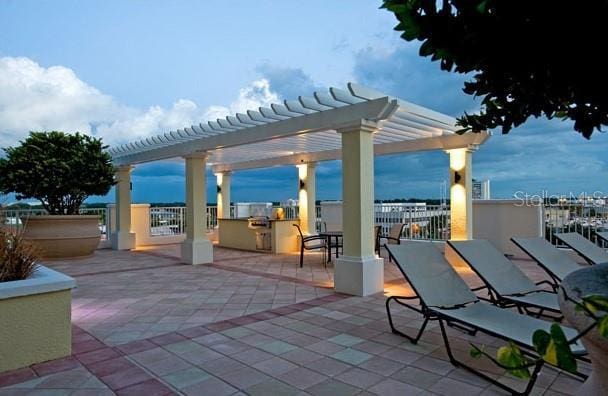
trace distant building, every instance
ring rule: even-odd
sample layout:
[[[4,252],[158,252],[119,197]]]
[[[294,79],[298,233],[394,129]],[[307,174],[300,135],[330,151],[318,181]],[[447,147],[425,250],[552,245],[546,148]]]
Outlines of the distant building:
[[[490,188],[490,180],[479,180],[473,179],[472,184],[472,198],[477,199],[486,200],[491,199]]]

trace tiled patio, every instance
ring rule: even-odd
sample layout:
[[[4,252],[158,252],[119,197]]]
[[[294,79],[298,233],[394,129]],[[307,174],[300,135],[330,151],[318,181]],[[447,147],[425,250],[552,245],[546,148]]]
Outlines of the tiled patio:
[[[320,256],[308,255],[303,269],[297,268],[298,255],[277,256],[215,248],[215,265],[190,267],[179,262],[177,245],[131,252],[98,250],[92,258],[50,263],[51,267],[76,277],[78,286],[73,295],[73,353],[71,357],[0,375],[0,395],[163,395],[167,394],[208,395],[248,394],[253,395],[394,395],[429,394],[452,395],[505,394],[496,388],[448,362],[436,324],[431,324],[419,344],[414,345],[390,332],[384,307],[385,295],[362,298],[335,294],[332,288],[333,266],[323,267]],[[581,382],[545,367],[532,394],[558,395],[574,393]],[[493,376],[512,383],[518,382],[487,361],[468,358],[469,335],[449,329],[460,357]],[[393,265],[385,262],[386,294],[406,294],[410,292]],[[422,322],[413,312],[399,311],[396,324],[411,331]],[[540,279],[542,275],[531,262],[518,262],[533,278]],[[479,334],[474,342],[495,347],[502,342]],[[468,270],[458,269],[473,286],[480,283]]]

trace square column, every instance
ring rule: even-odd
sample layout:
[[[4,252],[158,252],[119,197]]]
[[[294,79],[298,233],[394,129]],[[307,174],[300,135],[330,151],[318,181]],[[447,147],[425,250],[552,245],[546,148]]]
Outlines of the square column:
[[[374,175],[373,134],[376,130],[376,124],[367,120],[363,120],[358,124],[339,129],[342,141],[343,197],[343,236],[344,254],[336,261],[334,279],[335,291],[348,294],[362,296],[383,292],[384,282],[384,270],[383,259],[375,255],[374,248]]]
[[[460,148],[446,151],[450,159],[450,204],[451,240],[469,240],[473,238],[472,215],[472,154],[475,148]]]
[[[298,183],[298,194],[299,212],[300,226],[304,234],[316,234],[316,186],[315,175],[316,163],[297,164],[299,178]]]
[[[211,242],[206,238],[206,207],[207,203],[206,196],[206,154],[202,153],[196,153],[184,157],[186,164],[186,240],[182,243],[181,250],[181,257],[183,262],[194,265],[213,262],[213,247]]]
[[[217,218],[230,218],[231,192],[231,178],[232,172],[221,172],[215,174],[217,182]]]
[[[135,235],[131,229],[131,176],[132,166],[117,167],[116,176],[117,183],[115,187],[116,215],[116,232],[111,235],[111,245],[113,250],[128,250],[136,248]]]

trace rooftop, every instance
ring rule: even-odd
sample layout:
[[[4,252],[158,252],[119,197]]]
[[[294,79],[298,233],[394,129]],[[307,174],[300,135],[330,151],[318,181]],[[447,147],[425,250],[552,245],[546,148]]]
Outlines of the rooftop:
[[[367,297],[354,297],[335,293],[333,289],[333,267],[323,267],[320,255],[307,254],[305,266],[298,269],[298,254],[275,255],[214,248],[214,264],[195,266],[181,264],[179,245],[167,245],[133,251],[98,250],[94,256],[84,259],[50,262],[50,266],[76,278],[78,282],[72,301],[73,356],[0,375],[0,395],[47,394],[160,394],[213,395],[248,394],[378,395],[404,394],[504,394],[500,390],[448,362],[436,325],[432,324],[417,346],[391,333],[384,306],[387,295],[412,293],[393,265],[385,261],[385,292]],[[546,366],[542,371],[533,393],[551,395],[574,394],[581,383]],[[467,360],[470,340],[494,349],[503,342],[480,334],[473,338],[457,330],[448,329],[459,355]],[[476,360],[471,363],[493,376],[512,383],[519,382],[486,360]],[[411,312],[399,311],[396,317],[399,325],[409,327],[420,325],[421,319]],[[538,268],[527,261],[516,261],[535,281],[544,277]],[[481,282],[466,268],[456,268],[472,287]]]

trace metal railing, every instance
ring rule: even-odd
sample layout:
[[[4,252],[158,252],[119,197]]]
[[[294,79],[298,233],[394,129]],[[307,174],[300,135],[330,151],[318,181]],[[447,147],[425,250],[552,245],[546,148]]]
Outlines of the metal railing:
[[[17,231],[22,229],[24,225],[27,226],[27,218],[34,216],[46,215],[49,213],[44,209],[0,209],[0,217],[5,225]],[[107,239],[107,231],[110,229],[109,224],[109,212],[107,208],[85,208],[80,208],[79,213],[85,215],[97,215],[99,219],[98,223],[101,234],[101,239],[103,240]]]
[[[388,235],[392,226],[400,223],[406,225],[403,229],[401,237],[406,239],[427,240],[448,240],[450,237],[450,207],[446,205],[433,205],[419,204],[415,205],[401,204],[375,204],[375,224],[382,226],[382,233]]]
[[[150,207],[150,236],[158,236],[177,235],[185,233],[186,222],[185,221],[185,215],[186,207]]]
[[[561,202],[559,203],[545,203],[543,209],[545,221],[545,236],[548,241],[557,246],[563,246],[555,236],[556,233],[577,232],[594,243],[602,244],[596,237],[596,232],[603,232],[608,231],[608,206],[573,202]]]
[[[150,236],[167,236],[184,234],[186,231],[186,207],[150,207]],[[217,225],[217,206],[208,206],[206,209],[206,225],[208,230],[215,228]]]

